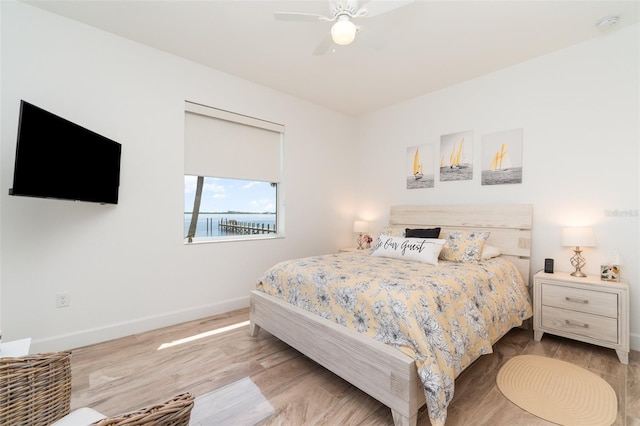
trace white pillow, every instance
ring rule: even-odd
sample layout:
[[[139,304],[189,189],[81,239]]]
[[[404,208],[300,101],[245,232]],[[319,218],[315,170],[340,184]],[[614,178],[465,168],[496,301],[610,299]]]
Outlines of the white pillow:
[[[373,247],[371,255],[376,256],[389,257],[411,261],[415,261],[434,265],[438,265],[438,257],[442,248],[446,241],[443,239],[429,239],[413,238],[393,237],[383,234],[378,237]]]
[[[482,250],[481,260],[487,260],[501,255],[501,250],[496,247],[484,244],[483,251]]]

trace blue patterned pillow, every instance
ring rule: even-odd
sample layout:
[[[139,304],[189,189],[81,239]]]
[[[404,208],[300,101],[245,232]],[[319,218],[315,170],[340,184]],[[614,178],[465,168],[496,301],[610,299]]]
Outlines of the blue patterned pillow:
[[[395,237],[404,237],[404,229],[397,227],[388,226],[383,228],[382,229],[380,233],[380,234]]]
[[[490,232],[480,231],[482,232],[472,232],[454,231],[445,236],[446,243],[440,254],[440,259],[450,261],[464,263],[469,263],[478,262],[481,258],[482,251],[486,241],[490,237]]]

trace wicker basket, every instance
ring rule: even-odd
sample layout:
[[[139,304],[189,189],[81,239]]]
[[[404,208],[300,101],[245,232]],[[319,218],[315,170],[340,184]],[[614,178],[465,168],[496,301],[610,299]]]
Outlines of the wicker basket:
[[[17,358],[0,358],[0,426],[48,426],[70,413],[71,384],[71,352],[58,352],[33,355]],[[194,403],[194,396],[189,393],[183,393],[164,402],[118,416],[106,418],[95,423],[100,426],[122,426],[147,425],[170,426],[188,426]]]
[[[20,425],[47,426],[68,414],[70,410],[71,382],[70,352],[59,352],[33,355],[16,358],[0,358],[0,425],[6,425],[15,426]]]
[[[171,426],[188,426],[190,419],[191,411],[194,405],[194,397],[189,393],[183,393],[167,401],[115,417],[109,417],[92,424],[102,426],[131,426],[148,425]]]

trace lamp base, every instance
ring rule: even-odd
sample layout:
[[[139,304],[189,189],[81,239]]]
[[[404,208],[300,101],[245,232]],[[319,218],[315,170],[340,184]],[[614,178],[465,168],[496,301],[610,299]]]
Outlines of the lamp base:
[[[571,265],[575,268],[574,272],[569,275],[579,277],[586,277],[587,275],[580,270],[586,265],[586,261],[581,255],[581,250],[579,246],[576,246],[574,250],[575,255],[571,257],[570,262],[571,260]]]

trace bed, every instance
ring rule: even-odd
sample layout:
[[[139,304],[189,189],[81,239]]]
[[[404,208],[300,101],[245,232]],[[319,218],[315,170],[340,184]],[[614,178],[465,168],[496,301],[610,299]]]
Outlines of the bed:
[[[404,344],[389,345],[377,338],[339,324],[355,322],[331,313],[323,315],[323,311],[307,305],[307,299],[294,297],[294,304],[279,298],[283,294],[267,294],[266,282],[275,282],[275,275],[289,268],[310,269],[312,273],[328,274],[325,269],[327,264],[341,273],[329,272],[342,280],[363,283],[363,275],[367,270],[383,278],[385,266],[393,267],[394,263],[403,263],[406,272],[399,273],[411,280],[426,273],[422,266],[404,261],[371,256],[366,253],[343,253],[297,260],[302,266],[290,261],[277,265],[265,274],[258,283],[258,289],[251,292],[250,303],[250,334],[255,336],[262,328],[389,407],[396,425],[416,425],[419,408],[429,401],[429,413],[432,424],[443,424],[446,418],[446,407],[452,396],[454,378],[478,356],[491,351],[491,345],[501,338],[510,328],[520,324],[512,319],[502,324],[495,330],[477,331],[488,344],[469,344],[475,349],[464,360],[454,362],[453,370],[441,375],[446,381],[448,376],[451,382],[436,395],[430,393],[426,384],[429,380],[429,369],[439,367],[426,358],[441,358],[417,346],[414,339],[403,339]],[[502,254],[497,258],[479,263],[487,275],[496,275],[491,268],[506,267],[511,275],[522,277],[520,285],[529,283],[529,264],[532,209],[530,205],[508,205],[403,206],[391,207],[388,233],[407,228],[426,228],[441,227],[442,235],[458,232],[490,232],[486,244],[499,248]],[[523,306],[515,307],[521,319],[530,314],[531,309],[527,293]],[[306,283],[301,273],[288,279],[301,287]],[[348,270],[354,268],[357,279],[350,276]],[[444,277],[450,275],[449,271],[435,273]],[[450,269],[450,262],[439,262]],[[464,283],[459,283],[463,288],[470,287]],[[453,269],[463,268],[458,263]],[[450,319],[454,324],[459,320]],[[425,397],[425,387],[429,398]]]

